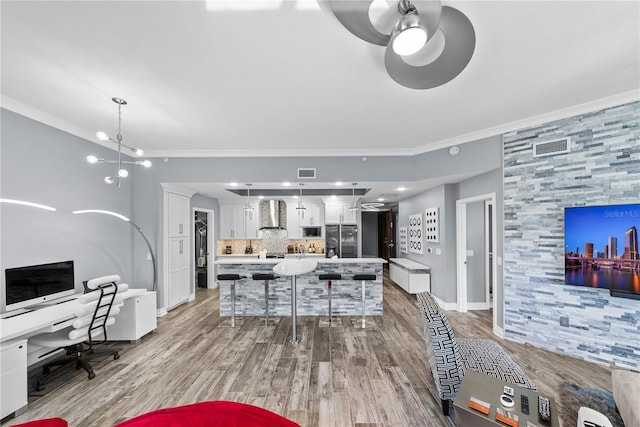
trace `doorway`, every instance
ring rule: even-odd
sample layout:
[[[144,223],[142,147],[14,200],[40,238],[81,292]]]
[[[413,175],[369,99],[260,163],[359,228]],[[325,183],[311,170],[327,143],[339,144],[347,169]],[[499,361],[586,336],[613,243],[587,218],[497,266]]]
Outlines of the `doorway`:
[[[470,310],[480,310],[493,309],[493,317],[494,331],[496,327],[496,312],[494,303],[496,299],[494,294],[498,289],[494,286],[496,282],[496,259],[494,252],[496,245],[496,220],[495,215],[496,193],[490,193],[462,199],[456,201],[457,268],[457,310],[463,312]]]
[[[388,260],[395,257],[395,216],[392,210],[380,212],[378,214],[378,257]]]
[[[217,284],[215,277],[215,267],[213,263],[215,251],[213,219],[214,211],[207,209],[193,208],[194,251],[193,266],[195,288],[214,288]]]

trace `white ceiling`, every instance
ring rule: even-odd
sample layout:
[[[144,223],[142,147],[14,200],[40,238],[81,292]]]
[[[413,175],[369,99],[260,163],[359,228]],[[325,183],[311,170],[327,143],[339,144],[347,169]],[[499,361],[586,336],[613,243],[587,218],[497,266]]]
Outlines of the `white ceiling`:
[[[274,2],[266,1],[1,1],[2,106],[93,141],[96,129],[115,135],[118,109],[110,98],[118,96],[129,101],[123,112],[123,142],[144,149],[149,157],[205,156],[392,155],[415,154],[494,135],[591,105],[637,99],[640,86],[640,3],[636,1],[444,1],[467,15],[476,29],[476,49],[469,65],[454,81],[430,90],[412,90],[396,84],[385,72],[383,47],[368,44],[349,33],[326,8],[320,8],[314,0]],[[270,11],[263,6],[281,3]]]

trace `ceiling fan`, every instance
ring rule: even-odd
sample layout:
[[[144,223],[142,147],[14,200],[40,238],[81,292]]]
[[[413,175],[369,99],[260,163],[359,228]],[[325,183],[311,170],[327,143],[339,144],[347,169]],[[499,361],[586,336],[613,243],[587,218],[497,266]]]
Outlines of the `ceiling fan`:
[[[381,1],[390,5],[387,11],[377,13],[380,20],[372,21],[374,0],[323,0],[344,27],[359,38],[370,43],[386,47],[385,56],[385,67],[391,78],[401,85],[413,89],[429,89],[445,84],[460,74],[470,61],[475,48],[475,31],[470,21],[460,10],[447,6],[442,6],[440,0],[419,0]],[[394,26],[387,35],[388,29],[381,29],[385,20]]]

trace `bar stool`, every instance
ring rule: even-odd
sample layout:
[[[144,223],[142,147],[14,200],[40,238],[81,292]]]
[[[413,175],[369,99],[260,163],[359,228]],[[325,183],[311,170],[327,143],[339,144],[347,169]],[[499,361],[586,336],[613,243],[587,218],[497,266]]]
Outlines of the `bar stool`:
[[[269,281],[280,277],[272,273],[252,273],[252,279],[259,281],[264,281],[264,288],[265,310],[265,326],[269,326]]]
[[[360,273],[362,274],[356,274],[352,277],[354,281],[361,281],[362,285],[361,286],[362,313],[361,319],[352,319],[354,327],[364,329],[366,328],[365,311],[365,306],[366,298],[365,287],[366,281],[376,281],[376,274]]]
[[[230,292],[232,304],[231,313],[231,318],[230,327],[236,327],[235,308],[235,302],[236,298],[235,287],[235,282],[243,279],[247,277],[237,274],[217,274],[217,281],[230,281]]]
[[[342,275],[338,273],[327,273],[325,274],[321,274],[318,276],[320,281],[321,280],[327,281],[328,299],[328,312],[329,316],[327,320],[321,319],[319,323],[319,327],[328,326],[339,326],[341,323],[341,319],[332,319],[332,280],[342,280]]]

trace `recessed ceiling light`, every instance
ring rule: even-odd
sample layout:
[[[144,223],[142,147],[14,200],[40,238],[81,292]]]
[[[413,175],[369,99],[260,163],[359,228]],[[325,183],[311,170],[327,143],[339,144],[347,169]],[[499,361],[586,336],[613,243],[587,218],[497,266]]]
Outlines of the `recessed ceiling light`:
[[[397,190],[398,191],[402,192],[406,190],[406,188],[404,187],[398,187]]]
[[[338,197],[335,195],[331,195],[331,199],[335,199]]]
[[[292,184],[289,182],[283,182],[283,183],[282,185],[286,187],[290,186]]]
[[[264,199],[264,196],[263,195],[259,195],[258,198],[260,199]]]
[[[343,184],[343,182],[341,181],[336,181],[335,184],[335,186],[342,186]]]
[[[232,187],[237,187],[239,184],[236,182],[231,182],[229,185]]]
[[[377,199],[379,202],[383,202],[384,200],[385,199],[381,197]]]

